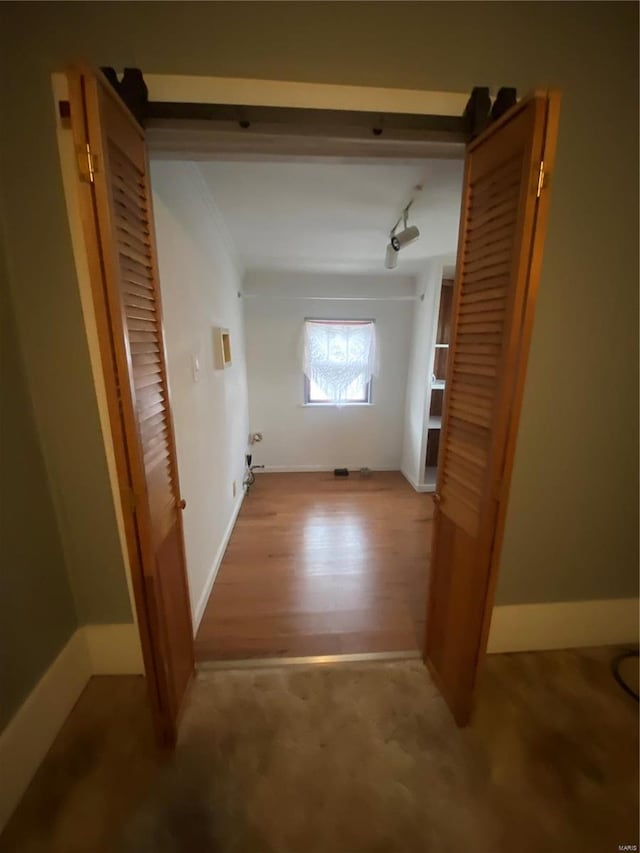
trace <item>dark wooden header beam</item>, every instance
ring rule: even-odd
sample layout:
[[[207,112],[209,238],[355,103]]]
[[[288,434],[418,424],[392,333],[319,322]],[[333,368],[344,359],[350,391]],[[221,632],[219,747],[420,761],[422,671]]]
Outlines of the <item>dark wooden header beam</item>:
[[[350,128],[367,129],[376,137],[390,131],[408,131],[463,136],[465,128],[464,118],[455,116],[428,115],[320,109],[191,103],[161,102],[148,102],[146,115],[148,120],[179,121],[209,121],[223,123],[233,123],[244,129],[252,127],[282,125],[322,129],[335,128],[344,130]]]
[[[141,124],[165,128],[169,126],[208,125],[213,130],[227,131],[250,130],[255,134],[275,135],[288,134],[304,136],[332,136],[339,139],[351,136],[362,139],[368,137],[392,140],[464,143],[474,138],[490,122],[496,119],[516,102],[516,89],[502,87],[492,107],[489,87],[474,87],[462,116],[429,115],[360,111],[175,102],[150,102],[142,72],[135,68],[126,68],[120,80],[113,68],[105,67],[102,72]],[[63,100],[59,105],[61,118],[69,118],[69,103]]]
[[[369,135],[373,137],[434,138],[441,141],[464,142],[467,136],[466,123],[464,117],[452,116],[369,112],[300,108],[260,107],[253,106],[195,103],[168,102],[148,102],[145,111],[145,124],[159,124],[165,127],[170,124],[184,124],[197,122],[201,127],[206,123],[221,129],[237,129],[250,130],[254,133],[290,133],[308,135],[316,132],[323,135],[334,133],[339,136],[355,131],[357,136]],[[68,119],[70,115],[69,101],[59,101],[59,110],[61,118]]]

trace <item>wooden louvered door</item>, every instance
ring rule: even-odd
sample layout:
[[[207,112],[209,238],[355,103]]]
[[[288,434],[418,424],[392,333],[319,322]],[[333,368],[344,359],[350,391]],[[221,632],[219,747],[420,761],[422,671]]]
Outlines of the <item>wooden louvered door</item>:
[[[136,604],[146,670],[158,734],[164,742],[173,742],[182,701],[194,670],[193,641],[181,515],[184,504],[180,497],[174,439],[170,407],[150,188],[144,133],[103,77],[84,71],[69,75],[72,125],[79,158],[87,164],[82,194],[85,231],[109,403]],[[91,170],[85,156],[88,149],[91,153]]]
[[[459,724],[465,725],[470,716],[478,666],[486,648],[530,336],[549,198],[546,181],[553,167],[559,105],[558,95],[543,93],[523,100],[467,147],[450,345],[441,436],[425,652],[426,660]]]

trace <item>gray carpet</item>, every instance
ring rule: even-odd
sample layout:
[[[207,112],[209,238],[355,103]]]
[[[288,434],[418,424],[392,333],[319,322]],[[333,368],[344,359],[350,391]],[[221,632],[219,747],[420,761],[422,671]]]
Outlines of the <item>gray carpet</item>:
[[[559,669],[557,687],[547,684],[543,693],[553,721],[562,718],[563,732],[554,721],[551,742],[546,742],[544,713],[533,728],[519,724],[533,702],[518,703],[522,685],[515,671],[499,699],[510,731],[502,731],[487,699],[479,710],[478,724],[465,732],[458,730],[420,662],[349,666],[213,672],[200,675],[189,704],[176,759],[128,828],[118,849],[133,853],[174,853],[178,851],[218,851],[222,853],[439,853],[518,851],[603,850],[638,839],[623,836],[633,824],[633,815],[623,812],[633,801],[633,764],[623,767],[626,775],[608,789],[607,755],[596,735],[598,715],[604,713],[623,738],[633,727],[635,708],[607,684],[604,699],[600,683],[578,674],[575,685],[567,689],[559,716],[552,703],[563,677]],[[590,830],[588,810],[612,807],[612,847],[600,846],[606,837]],[[585,701],[595,703],[596,719],[591,730],[582,719],[580,733],[587,741],[576,747],[569,737]],[[545,749],[542,765],[550,778],[562,780],[549,797],[534,755]],[[615,784],[632,799],[618,804],[620,838],[616,836]],[[527,687],[533,697],[538,691],[535,682]],[[527,778],[529,764],[535,765],[532,779]],[[564,751],[568,740],[574,751]]]

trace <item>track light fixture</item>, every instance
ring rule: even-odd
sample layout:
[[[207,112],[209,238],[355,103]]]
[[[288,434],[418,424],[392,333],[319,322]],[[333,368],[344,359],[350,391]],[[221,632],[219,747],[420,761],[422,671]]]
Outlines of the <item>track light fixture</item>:
[[[420,234],[419,230],[415,225],[410,227],[406,227],[399,233],[392,236],[390,241],[392,246],[397,252],[401,249],[417,240]]]
[[[393,269],[397,266],[398,252],[393,246],[392,242],[390,241],[387,246],[386,250],[385,261],[385,269]]]
[[[402,214],[391,230],[389,242],[387,246],[385,258],[385,268],[390,269],[394,269],[397,265],[399,251],[417,240],[420,235],[419,229],[415,226],[408,226],[408,218],[409,210],[413,202],[413,198],[403,210]],[[402,221],[403,228],[399,233],[397,230]]]

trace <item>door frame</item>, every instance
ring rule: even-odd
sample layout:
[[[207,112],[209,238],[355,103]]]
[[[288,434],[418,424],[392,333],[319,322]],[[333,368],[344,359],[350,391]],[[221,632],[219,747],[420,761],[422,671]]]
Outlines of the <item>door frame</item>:
[[[436,114],[459,116],[468,102],[468,92],[444,92],[435,90],[405,89],[318,83],[302,83],[291,80],[269,80],[252,78],[160,74],[145,74],[151,100],[207,102],[226,104],[244,103],[250,106],[296,107],[318,109]],[[115,453],[115,443],[111,427],[105,373],[100,349],[99,326],[92,289],[87,248],[76,191],[77,163],[70,138],[71,130],[59,114],[58,103],[69,99],[68,80],[65,72],[57,71],[51,74],[52,99],[55,111],[59,158],[70,233],[89,355],[125,573],[133,619],[137,626],[137,616],[133,578],[128,552]],[[141,650],[133,648],[131,656],[134,660]]]
[[[78,214],[69,195],[71,186],[77,194],[77,163],[63,155],[60,135],[66,129],[58,116],[60,154],[68,215],[93,375],[127,582],[151,696],[152,710],[157,709],[157,682],[153,673],[155,655],[142,584],[142,574],[128,483],[124,431],[117,426],[119,420],[115,374],[107,368],[110,356],[105,299],[92,284],[98,262],[87,243]],[[296,107],[311,109],[347,109],[358,113],[367,111],[460,114],[469,94],[366,87],[213,77],[186,77],[170,75],[146,75],[151,100],[176,100],[227,103],[243,103],[249,106]],[[527,309],[523,333],[526,337],[525,355],[519,368],[516,390],[517,402],[512,411],[519,416],[526,372],[526,357],[533,324],[533,313]],[[483,652],[486,647],[498,569],[497,549],[493,549],[497,559],[492,561],[491,580],[483,606]],[[67,77],[59,72],[51,75],[55,102],[68,98]],[[507,456],[512,466],[516,440],[518,416],[513,418],[508,438]],[[541,240],[531,261],[537,283],[542,257]],[[500,512],[496,542],[501,542],[506,514],[506,496]],[[539,217],[546,222],[548,204],[541,206]],[[535,301],[535,287],[527,300]]]

